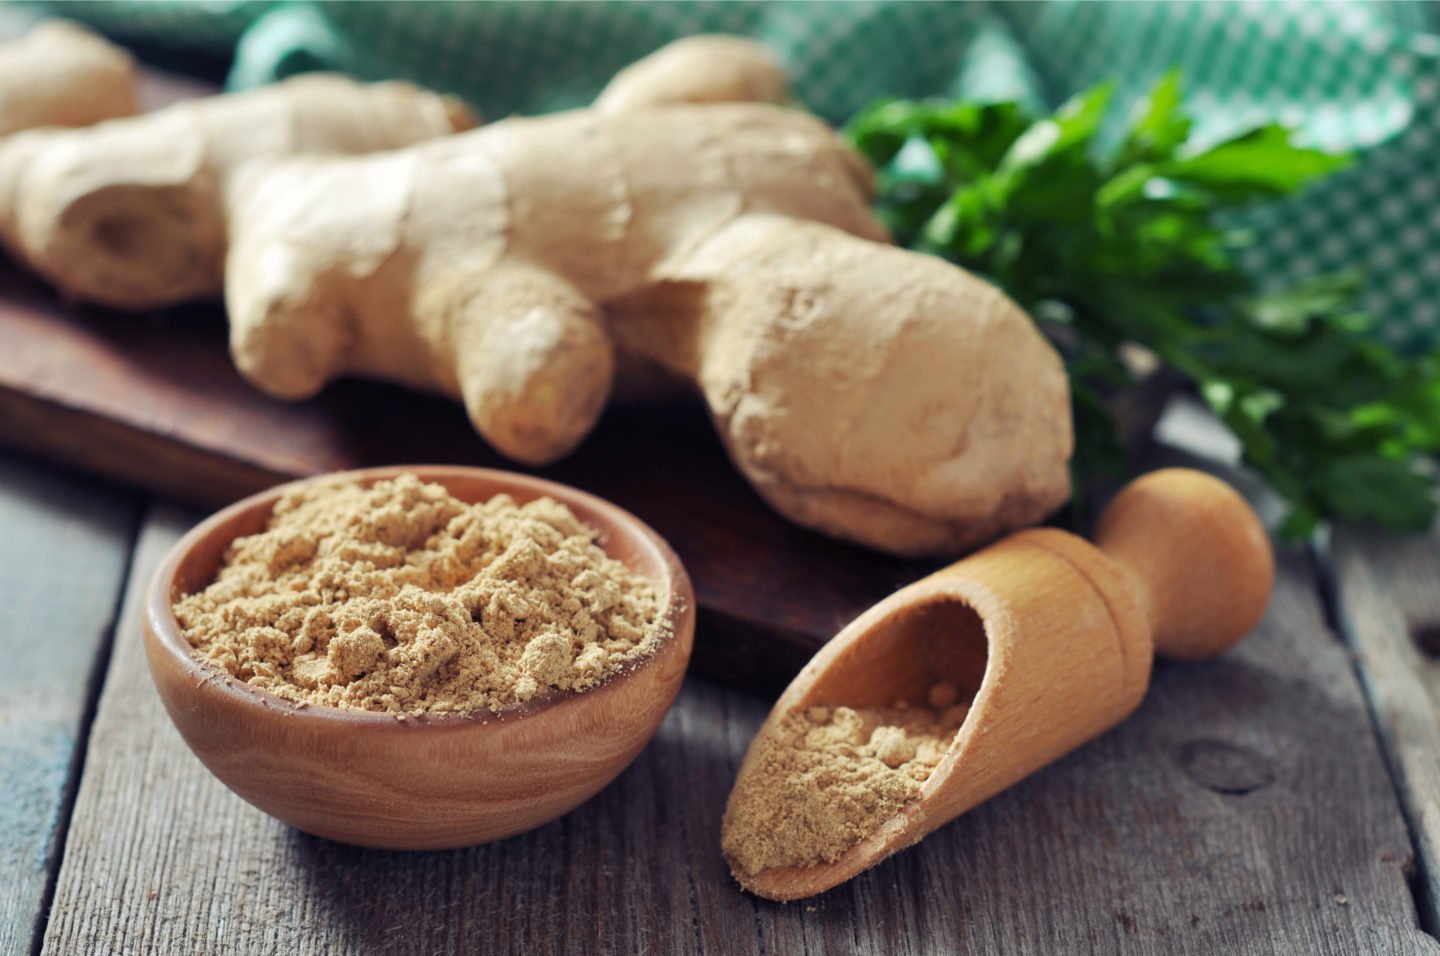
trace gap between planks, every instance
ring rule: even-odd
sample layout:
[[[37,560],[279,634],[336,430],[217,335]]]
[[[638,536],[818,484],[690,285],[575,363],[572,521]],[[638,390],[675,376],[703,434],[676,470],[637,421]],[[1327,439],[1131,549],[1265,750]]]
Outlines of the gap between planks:
[[[1342,525],[1317,553],[1317,560],[1324,570],[1338,626],[1350,645],[1402,804],[1416,852],[1412,886],[1423,927],[1433,936],[1440,934],[1440,641],[1429,643],[1430,638],[1440,634],[1440,527],[1422,535],[1402,536]]]
[[[1130,722],[861,877],[815,900],[783,906],[745,896],[731,883],[717,852],[719,815],[739,758],[767,708],[765,700],[692,679],[650,749],[613,785],[577,812],[536,831],[490,846],[446,853],[404,854],[357,850],[298,834],[242,803],[207,774],[179,740],[151,688],[139,639],[138,595],[161,556],[192,517],[161,508],[147,520],[137,551],[111,669],[101,701],[44,944],[45,953],[225,952],[229,953],[598,952],[942,953],[1420,953],[1428,950],[1400,870],[1411,849],[1347,653],[1325,626],[1310,562],[1295,552],[1282,553],[1277,597],[1260,631],[1218,661],[1158,667],[1150,697]]]
[[[0,673],[0,881],[0,953],[30,952],[44,926],[94,708],[138,526],[139,502],[133,495],[58,469],[0,454],[0,648],[5,664]]]

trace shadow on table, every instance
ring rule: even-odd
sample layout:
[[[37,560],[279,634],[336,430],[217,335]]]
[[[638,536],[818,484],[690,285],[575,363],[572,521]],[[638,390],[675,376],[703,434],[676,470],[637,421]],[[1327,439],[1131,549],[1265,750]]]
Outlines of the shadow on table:
[[[742,938],[754,941],[754,905],[734,885],[719,854],[719,821],[738,760],[766,710],[766,702],[692,678],[651,745],[617,781],[572,813],[541,828],[494,844],[456,851],[414,853],[364,850],[290,831],[288,849],[302,875],[299,883],[318,928],[336,947],[368,952],[464,951],[489,952],[643,951],[670,952],[678,940],[699,940],[710,932],[701,923],[747,929]]]

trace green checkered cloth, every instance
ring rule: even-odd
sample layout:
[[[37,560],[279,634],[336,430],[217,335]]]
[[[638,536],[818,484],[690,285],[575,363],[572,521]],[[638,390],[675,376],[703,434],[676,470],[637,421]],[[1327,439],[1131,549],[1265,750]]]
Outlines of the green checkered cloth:
[[[1244,259],[1247,269],[1277,283],[1360,264],[1367,272],[1363,305],[1384,320],[1384,335],[1405,349],[1440,348],[1440,10],[1433,4],[1374,2],[1286,3],[882,3],[620,2],[574,3],[328,2],[324,3],[118,0],[55,4],[54,11],[89,22],[118,38],[195,50],[236,53],[231,86],[249,87],[320,67],[371,78],[402,77],[461,95],[489,117],[554,110],[587,103],[618,68],[676,37],[701,31],[751,35],[767,43],[786,61],[801,101],[837,123],[877,96],[961,95],[986,99],[1021,98],[1041,107],[1056,105],[1072,92],[1108,78],[1117,82],[1120,102],[1134,101],[1170,66],[1182,67],[1201,136],[1214,139],[1272,117],[1297,125],[1308,145],[1360,152],[1363,161],[1296,200],[1258,210],[1247,217],[1263,240]]]

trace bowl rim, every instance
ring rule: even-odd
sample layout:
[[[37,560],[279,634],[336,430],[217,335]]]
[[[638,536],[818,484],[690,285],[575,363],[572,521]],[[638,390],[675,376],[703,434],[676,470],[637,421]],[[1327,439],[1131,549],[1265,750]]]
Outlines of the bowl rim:
[[[321,473],[272,486],[215,511],[188,531],[173,545],[151,577],[145,593],[143,616],[148,643],[178,665],[192,678],[197,689],[219,694],[237,704],[267,708],[295,720],[368,727],[462,728],[521,720],[579,699],[609,691],[618,681],[681,650],[687,663],[693,640],[685,631],[694,624],[695,602],[691,580],[675,551],[656,531],[632,513],[601,497],[558,482],[508,470],[470,466],[413,464],[380,466]],[[617,528],[628,529],[661,568],[664,580],[656,580],[666,599],[660,615],[665,629],[652,655],[626,663],[596,685],[583,691],[560,691],[493,711],[481,710],[466,714],[414,714],[345,709],[325,704],[292,701],[251,686],[229,674],[195,659],[172,608],[179,591],[174,581],[189,552],[233,518],[263,506],[270,510],[283,494],[316,481],[352,478],[368,483],[413,473],[423,481],[445,484],[445,477],[475,477],[503,487],[493,494],[521,492],[526,501],[548,496],[570,507],[578,503],[584,510],[604,514]],[[600,546],[609,553],[605,540]]]

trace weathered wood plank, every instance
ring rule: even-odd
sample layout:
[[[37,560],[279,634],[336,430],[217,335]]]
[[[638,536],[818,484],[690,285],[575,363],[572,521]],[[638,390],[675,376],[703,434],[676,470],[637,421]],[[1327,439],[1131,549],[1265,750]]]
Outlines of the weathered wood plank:
[[[0,455],[0,661],[0,899],[0,953],[28,952],[57,860],[58,841],[72,787],[76,743],[84,737],[84,720],[97,687],[92,686],[121,593],[136,524],[137,503],[132,497],[62,470]]]
[[[1223,659],[1202,665],[1160,667],[1148,702],[1131,722],[852,883],[814,901],[783,906],[745,896],[731,883],[717,854],[719,815],[739,758],[767,708],[763,699],[693,680],[641,761],[594,801],[556,823],[500,844],[452,853],[398,854],[351,849],[291,832],[228,794],[186,751],[150,688],[138,635],[137,591],[187,518],[161,511],[142,536],[109,681],[100,706],[45,942],[46,953],[230,952],[235,953],[587,952],[834,953],[1412,953],[1437,951],[1418,926],[1403,874],[1411,848],[1346,650],[1325,625],[1308,557],[1284,554],[1278,596],[1261,630]]]
[[[1342,630],[1351,642],[1410,822],[1418,856],[1415,884],[1423,918],[1432,932],[1440,925],[1440,528],[1424,536],[1405,537],[1343,526],[1335,532],[1330,553]]]

